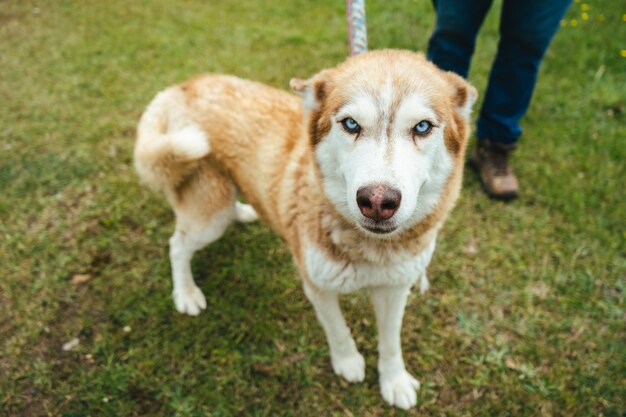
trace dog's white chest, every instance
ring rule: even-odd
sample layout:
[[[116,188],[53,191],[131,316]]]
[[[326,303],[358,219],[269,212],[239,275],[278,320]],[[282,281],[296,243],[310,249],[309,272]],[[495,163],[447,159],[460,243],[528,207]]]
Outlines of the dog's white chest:
[[[428,287],[428,281],[426,273],[426,269],[430,261],[435,248],[434,240],[423,252],[416,256],[403,258],[399,257],[397,261],[386,265],[381,265],[368,262],[339,262],[332,259],[316,246],[311,244],[307,245],[304,254],[304,260],[309,279],[321,289],[343,293],[349,293],[365,287],[407,285],[411,285],[420,279],[420,289],[423,293]]]

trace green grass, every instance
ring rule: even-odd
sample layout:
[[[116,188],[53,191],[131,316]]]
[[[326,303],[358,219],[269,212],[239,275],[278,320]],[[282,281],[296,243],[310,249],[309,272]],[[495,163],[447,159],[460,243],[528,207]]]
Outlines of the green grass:
[[[305,77],[343,60],[348,52],[343,1],[187,1],[0,0],[0,407],[0,416],[145,416],[262,415],[313,416],[342,415],[531,416],[535,415],[622,416],[626,408],[625,290],[626,284],[626,203],[624,197],[626,61],[619,53],[626,48],[626,9],[620,0],[590,1],[589,21],[581,20],[581,3],[574,3],[544,62],[515,165],[523,186],[522,199],[506,205],[488,200],[469,171],[459,203],[443,231],[430,271],[432,290],[425,296],[411,296],[402,332],[407,366],[422,382],[417,408],[407,413],[386,406],[378,393],[374,318],[363,293],[343,299],[345,311],[368,367],[365,383],[350,386],[332,374],[324,335],[299,285],[289,253],[265,225],[233,226],[223,239],[198,254],[192,266],[209,306],[197,319],[178,315],[172,303],[166,242],[173,228],[173,217],[164,199],[139,186],[131,161],[135,125],[144,107],[161,88],[206,71],[231,73],[286,88],[291,77]],[[395,47],[424,50],[435,18],[429,1],[386,1],[370,0],[367,8],[370,48]],[[470,79],[482,92],[496,46],[498,4],[491,13],[482,31]],[[81,340],[77,349],[65,353],[60,347],[75,336]],[[77,286],[70,281],[78,273],[91,274],[88,282]]]

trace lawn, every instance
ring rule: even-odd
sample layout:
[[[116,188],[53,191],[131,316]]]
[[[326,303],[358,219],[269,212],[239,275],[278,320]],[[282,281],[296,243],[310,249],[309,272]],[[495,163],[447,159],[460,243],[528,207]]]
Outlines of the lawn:
[[[196,318],[176,314],[171,297],[167,240],[173,229],[173,216],[164,199],[139,185],[131,163],[135,126],[144,107],[160,89],[202,72],[230,73],[287,89],[290,77],[305,77],[343,60],[348,53],[344,1],[110,0],[0,0],[0,416],[366,416],[389,415],[475,416],[623,416],[626,409],[626,201],[624,192],[626,151],[626,5],[621,0],[574,2],[546,57],[532,106],[523,124],[525,132],[514,161],[522,186],[522,198],[507,205],[487,199],[474,175],[467,169],[461,199],[441,234],[430,269],[431,291],[410,297],[402,334],[407,366],[422,382],[417,408],[407,412],[392,409],[379,397],[376,367],[375,319],[364,293],[341,299],[367,366],[366,382],[349,386],[332,373],[324,335],[298,281],[289,252],[264,224],[233,225],[223,239],[195,255],[193,269],[209,308]],[[370,48],[392,47],[424,51],[435,18],[429,0],[367,1]],[[470,78],[481,93],[497,46],[498,1],[481,32]],[[79,344],[66,351],[62,345],[77,338]]]

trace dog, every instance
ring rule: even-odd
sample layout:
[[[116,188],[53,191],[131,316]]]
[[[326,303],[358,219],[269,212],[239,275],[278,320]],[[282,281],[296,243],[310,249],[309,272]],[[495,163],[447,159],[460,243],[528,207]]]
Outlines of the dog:
[[[460,192],[471,108],[477,97],[476,89],[458,75],[438,69],[420,54],[401,50],[378,50],[351,57],[337,67],[323,70],[307,80],[294,79],[289,83],[295,94],[227,75],[204,75],[158,93],[140,119],[134,155],[135,168],[143,182],[165,194],[176,215],[176,229],[169,242],[174,302],[179,312],[197,316],[206,306],[205,297],[193,280],[190,264],[194,252],[220,238],[231,221],[248,222],[261,218],[284,239],[292,254],[307,295],[326,334],[333,371],[350,382],[364,381],[365,365],[340,310],[337,295],[367,288],[377,317],[380,392],[387,403],[405,409],[415,406],[419,382],[405,368],[400,341],[401,325],[407,297],[414,283],[424,292],[429,286],[426,270],[434,250],[437,234]],[[240,192],[248,204],[237,201]]]

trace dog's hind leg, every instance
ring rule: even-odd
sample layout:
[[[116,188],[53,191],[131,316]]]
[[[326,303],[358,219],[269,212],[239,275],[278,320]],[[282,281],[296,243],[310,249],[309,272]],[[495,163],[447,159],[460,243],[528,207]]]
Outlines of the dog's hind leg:
[[[251,205],[242,203],[237,201],[235,204],[235,214],[237,222],[245,223],[252,222],[258,220],[258,215],[255,210]]]
[[[173,283],[173,296],[176,308],[179,312],[191,315],[198,315],[200,311],[206,308],[206,301],[202,292],[196,285],[192,275],[190,262],[195,252],[220,238],[227,227],[233,219],[233,211],[230,207],[215,214],[209,223],[203,224],[197,223],[186,228],[178,220],[176,230],[170,240],[170,255]]]
[[[235,205],[236,191],[234,185],[227,179],[209,167],[205,166],[202,172],[174,194],[169,196],[176,215],[176,229],[170,240],[170,258],[172,270],[173,286],[173,296],[176,308],[179,312],[197,316],[206,307],[206,301],[202,292],[194,282],[191,269],[191,260],[195,252],[220,238],[228,226],[235,218]]]

